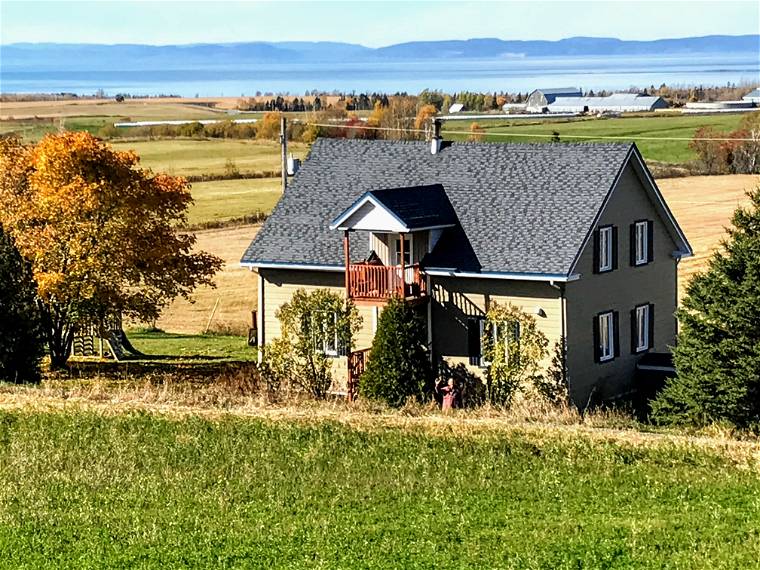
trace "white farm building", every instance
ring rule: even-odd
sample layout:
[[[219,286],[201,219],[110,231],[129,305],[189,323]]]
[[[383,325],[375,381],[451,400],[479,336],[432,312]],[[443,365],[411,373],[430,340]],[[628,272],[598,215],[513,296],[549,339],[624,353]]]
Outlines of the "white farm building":
[[[645,112],[668,108],[667,102],[660,97],[639,95],[634,93],[616,93],[603,97],[558,97],[546,107],[550,113],[615,112]]]
[[[741,100],[760,104],[760,87],[756,88],[746,95],[741,98],[743,99]]]

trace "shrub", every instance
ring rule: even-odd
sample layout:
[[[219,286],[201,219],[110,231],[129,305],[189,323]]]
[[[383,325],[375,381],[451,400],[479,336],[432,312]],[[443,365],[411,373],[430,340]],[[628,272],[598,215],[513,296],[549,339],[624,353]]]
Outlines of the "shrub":
[[[551,365],[546,374],[535,377],[534,384],[536,391],[542,398],[555,405],[567,405],[570,403],[569,388],[565,366],[566,348],[566,344],[564,338],[560,338],[555,344]]]
[[[0,224],[0,302],[0,380],[16,382],[33,382],[39,380],[39,366],[43,351],[43,331],[36,301],[36,287],[30,266],[21,256],[15,246],[11,236],[5,233]]]
[[[358,332],[361,322],[354,304],[335,293],[320,288],[309,293],[299,288],[290,300],[275,312],[281,326],[281,336],[265,347],[265,355],[270,369],[277,383],[286,378],[294,385],[318,399],[325,398],[332,384],[333,356],[347,355],[352,349],[354,335]]]
[[[548,340],[544,334],[538,330],[535,318],[509,303],[505,304],[493,303],[487,312],[485,332],[482,342],[484,359],[489,363],[486,378],[486,393],[488,401],[492,404],[506,407],[511,404],[516,393],[530,383],[536,383],[541,377],[541,362],[547,355]]]
[[[656,422],[664,424],[691,424],[702,425],[714,422],[726,421],[742,428],[760,423],[760,186],[748,194],[753,205],[747,209],[739,208],[734,214],[728,238],[710,260],[707,272],[694,277],[689,285],[681,308],[678,312],[680,331],[674,353],[677,376],[667,382],[665,387],[652,404],[652,417]]]
[[[432,388],[432,372],[427,345],[427,331],[425,321],[415,309],[399,298],[392,298],[380,315],[366,370],[359,382],[359,393],[369,399],[382,400],[395,407],[402,407],[410,397],[422,401]]]

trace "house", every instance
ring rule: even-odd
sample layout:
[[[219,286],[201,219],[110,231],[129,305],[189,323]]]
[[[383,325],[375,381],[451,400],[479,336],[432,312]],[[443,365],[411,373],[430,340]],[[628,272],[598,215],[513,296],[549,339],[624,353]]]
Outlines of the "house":
[[[741,98],[744,101],[748,101],[754,103],[760,104],[760,88],[756,88]]]
[[[639,95],[634,93],[615,93],[608,96],[600,97],[557,97],[547,106],[549,113],[556,113],[609,112],[648,112],[668,108],[667,102],[660,97]]]
[[[335,368],[344,388],[351,385],[371,343],[382,307],[392,295],[399,295],[418,308],[427,320],[429,344],[433,358],[481,375],[486,371],[481,352],[484,317],[491,303],[511,303],[534,315],[554,350],[565,339],[564,365],[575,404],[584,405],[591,395],[605,399],[630,389],[639,360],[647,353],[665,353],[676,340],[677,262],[693,253],[634,144],[611,143],[533,144],[446,142],[435,136],[430,143],[415,141],[319,139],[267,221],[244,254],[240,263],[258,273],[258,343],[264,345],[280,333],[275,311],[298,289],[326,288],[354,299],[364,323],[355,340],[355,351],[347,357],[335,356]]]
[[[466,109],[465,108],[464,104],[460,103],[454,103],[449,107],[448,112],[450,114],[454,114],[462,112]]]
[[[580,89],[573,87],[565,87],[563,88],[537,89],[530,93],[526,101],[526,107],[529,112],[543,112],[548,105],[554,102],[557,97],[564,97],[568,98],[577,97],[581,97],[582,93]]]

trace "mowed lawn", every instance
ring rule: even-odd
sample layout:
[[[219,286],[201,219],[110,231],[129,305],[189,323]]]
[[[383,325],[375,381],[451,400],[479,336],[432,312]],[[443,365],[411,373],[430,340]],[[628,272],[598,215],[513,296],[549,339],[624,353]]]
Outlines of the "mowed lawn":
[[[0,411],[0,559],[6,568],[241,567],[274,568],[757,568],[760,547],[760,481],[756,465],[739,465],[698,444],[656,444],[647,446],[557,431],[459,433],[454,421],[436,433],[415,428],[354,428],[331,421],[304,423],[221,416],[217,419],[163,417],[143,412],[119,414],[78,411],[73,405],[68,412]]]
[[[188,212],[188,223],[192,225],[207,222],[228,220],[254,214],[257,212],[270,213],[281,196],[281,180],[277,178],[263,178],[259,179],[240,179],[193,183],[191,191],[194,201]]]
[[[194,175],[219,175],[227,173],[229,164],[233,164],[241,172],[280,171],[280,156],[279,143],[272,141],[261,141],[222,139],[172,139],[170,140],[157,140],[122,142],[117,140],[111,143],[117,150],[134,150],[141,158],[141,164],[158,172],[187,176]],[[303,158],[307,151],[307,145],[300,143],[289,143],[288,147],[295,157]]]
[[[586,137],[616,137],[615,141],[626,142],[635,141],[645,159],[671,163],[683,163],[695,158],[695,154],[689,147],[689,142],[698,128],[708,126],[720,131],[731,131],[737,128],[743,116],[738,114],[710,115],[671,115],[636,117],[567,119],[551,121],[545,120],[538,122],[526,119],[517,121],[482,120],[477,122],[486,130],[486,140],[501,142],[548,142],[554,131],[559,133],[561,142],[579,142],[591,140],[605,140],[593,138],[571,139],[570,135],[580,135]],[[468,138],[468,134],[451,135],[451,131],[468,131],[471,123],[465,120],[444,123],[444,135],[449,138],[462,140]],[[545,136],[487,136],[492,133],[539,135]],[[673,141],[659,140],[649,140],[649,137],[664,137],[686,139]]]

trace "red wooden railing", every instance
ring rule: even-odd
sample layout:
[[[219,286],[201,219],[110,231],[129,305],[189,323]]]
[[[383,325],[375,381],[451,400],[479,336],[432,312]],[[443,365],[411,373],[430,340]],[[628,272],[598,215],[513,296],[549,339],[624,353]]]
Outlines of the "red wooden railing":
[[[348,357],[348,369],[347,392],[349,401],[352,401],[356,393],[359,379],[364,372],[365,371],[371,349],[368,348],[351,352]]]
[[[418,264],[405,267],[403,271],[403,279],[401,266],[390,266],[363,264],[350,264],[347,269],[347,276],[348,296],[353,299],[372,300],[386,300],[396,295],[403,298],[424,296],[426,292],[426,282],[421,272]]]

